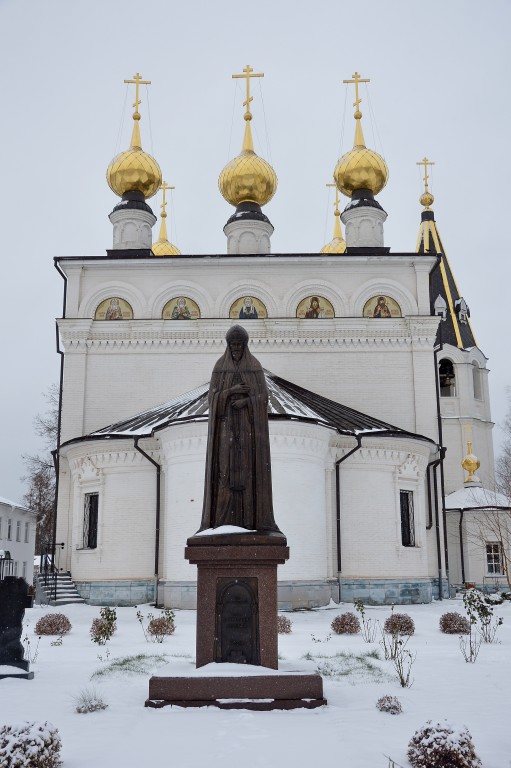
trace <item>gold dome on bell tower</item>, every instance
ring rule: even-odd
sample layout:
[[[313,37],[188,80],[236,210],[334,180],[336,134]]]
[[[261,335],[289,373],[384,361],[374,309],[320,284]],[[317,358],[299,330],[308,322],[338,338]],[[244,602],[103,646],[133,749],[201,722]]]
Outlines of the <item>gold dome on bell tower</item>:
[[[354,192],[361,189],[367,189],[374,195],[378,194],[384,187],[388,180],[388,168],[383,158],[376,152],[366,147],[361,122],[362,114],[359,109],[360,102],[358,86],[362,82],[370,82],[368,78],[363,80],[357,72],[351,78],[342,82],[355,84],[355,101],[353,105],[355,109],[354,117],[356,121],[354,144],[353,149],[342,156],[339,160],[334,171],[334,179],[339,190],[348,197],[352,197]]]
[[[246,101],[242,102],[246,109],[244,117],[246,122],[244,138],[241,153],[227,164],[220,173],[218,182],[220,191],[225,200],[235,207],[246,202],[263,206],[271,200],[275,193],[277,186],[277,176],[271,165],[255,153],[254,149],[250,122],[252,118],[250,103],[253,99],[250,95],[250,77],[263,77],[265,74],[254,74],[252,68],[248,65],[244,68],[243,74],[231,75],[235,78],[246,78]]]
[[[130,148],[119,154],[111,161],[106,173],[107,182],[114,193],[120,197],[130,192],[140,192],[146,200],[155,195],[162,183],[162,176],[160,168],[156,160],[149,154],[143,151],[141,141],[139,123],[141,116],[137,108],[141,102],[139,98],[139,85],[144,84],[150,84],[152,81],[144,81],[138,72],[132,80],[123,80],[129,84],[136,84],[136,97],[133,106],[135,110],[133,117],[134,123]]]

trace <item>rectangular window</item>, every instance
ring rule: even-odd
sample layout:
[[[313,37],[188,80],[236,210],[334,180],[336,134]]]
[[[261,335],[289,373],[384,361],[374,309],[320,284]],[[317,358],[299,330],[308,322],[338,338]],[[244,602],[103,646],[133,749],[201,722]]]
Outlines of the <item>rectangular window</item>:
[[[24,541],[25,543],[29,543],[30,525],[27,521],[25,524],[25,534]]]
[[[414,511],[413,506],[413,492],[400,490],[400,497],[401,531],[402,545],[406,547],[415,547],[415,541]]]
[[[486,546],[487,571],[488,575],[502,575],[503,572],[502,567],[502,557],[501,546],[499,542],[488,542]]]
[[[26,579],[27,573],[27,563],[25,560],[22,564],[22,576],[25,580]]]
[[[18,561],[14,561],[14,562],[13,574],[16,578],[18,574]]]
[[[84,515],[83,538],[83,548],[89,549],[93,549],[97,548],[98,511],[99,493],[87,493],[84,498]]]
[[[0,516],[0,539],[2,539],[3,535],[3,529],[2,531],[3,526],[2,525],[3,520]]]
[[[19,542],[21,541],[21,521],[17,521],[16,524],[16,541]]]
[[[8,519],[7,524],[7,540],[11,541],[12,539],[12,520],[10,519]]]

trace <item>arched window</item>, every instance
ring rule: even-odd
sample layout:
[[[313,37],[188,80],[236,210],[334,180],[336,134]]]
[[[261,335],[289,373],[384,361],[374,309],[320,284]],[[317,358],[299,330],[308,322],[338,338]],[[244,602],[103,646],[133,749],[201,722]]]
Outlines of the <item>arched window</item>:
[[[472,364],[473,388],[474,398],[478,400],[483,400],[482,385],[481,370],[475,361]]]
[[[439,364],[439,371],[440,393],[440,397],[452,397],[456,396],[456,389],[455,372],[453,362],[448,359],[442,359]]]

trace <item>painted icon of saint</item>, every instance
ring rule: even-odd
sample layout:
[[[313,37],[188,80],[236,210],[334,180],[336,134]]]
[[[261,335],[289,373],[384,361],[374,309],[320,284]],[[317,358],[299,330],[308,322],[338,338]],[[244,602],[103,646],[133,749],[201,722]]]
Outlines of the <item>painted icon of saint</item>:
[[[324,309],[320,306],[318,297],[314,296],[310,300],[310,304],[309,308],[305,311],[305,319],[316,319],[324,317]]]
[[[253,301],[251,297],[245,297],[243,305],[239,312],[239,319],[258,319],[258,313],[256,308],[253,304]]]
[[[119,302],[119,298],[112,298],[108,307],[106,311],[105,320],[117,320],[122,319],[122,311]]]
[[[187,320],[191,319],[191,314],[186,303],[186,299],[182,297],[177,299],[177,302],[172,312],[171,319],[174,320]]]
[[[373,318],[391,318],[391,312],[388,306],[386,297],[382,296],[379,296],[375,307],[373,311]]]

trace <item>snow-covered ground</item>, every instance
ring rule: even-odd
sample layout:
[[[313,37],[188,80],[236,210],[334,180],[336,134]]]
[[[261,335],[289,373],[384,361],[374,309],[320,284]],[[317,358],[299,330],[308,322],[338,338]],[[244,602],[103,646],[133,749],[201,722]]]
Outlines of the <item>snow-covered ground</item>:
[[[505,619],[497,634],[497,644],[483,644],[475,665],[464,662],[457,637],[442,634],[437,627],[440,615],[447,611],[465,612],[459,599],[425,605],[397,607],[396,611],[410,614],[417,628],[407,647],[418,655],[412,669],[413,687],[401,689],[390,661],[368,657],[367,662],[355,658],[379,648],[378,643],[366,644],[361,637],[331,634],[330,623],[337,614],[354,608],[346,604],[322,610],[286,614],[293,622],[291,634],[278,636],[281,669],[325,670],[324,688],[328,706],[314,710],[258,712],[243,710],[144,708],[150,674],[163,675],[194,668],[195,612],[176,611],[176,632],[161,644],[146,643],[134,608],[117,608],[117,631],[106,648],[93,644],[88,634],[92,619],[99,616],[99,607],[72,605],[56,609],[38,606],[26,611],[26,628],[33,652],[38,639],[33,633],[36,621],[47,612],[63,612],[72,622],[72,631],[63,638],[62,645],[50,645],[56,638],[42,637],[32,680],[0,679],[0,724],[31,720],[50,720],[62,736],[64,768],[137,768],[155,765],[175,765],[181,768],[238,768],[243,765],[249,768],[310,768],[320,764],[344,768],[388,768],[386,755],[402,766],[407,766],[407,743],[417,728],[430,719],[467,725],[484,768],[509,768],[511,764],[511,603],[506,603],[494,612]],[[143,674],[120,672],[93,676],[97,671],[104,672],[114,659],[138,654],[165,655]],[[83,689],[93,686],[109,706],[105,711],[77,715],[74,699]],[[375,703],[384,693],[398,696],[404,709],[400,716],[381,713]],[[389,607],[367,607],[365,616],[382,621],[391,613]],[[143,605],[142,613],[159,611]]]

